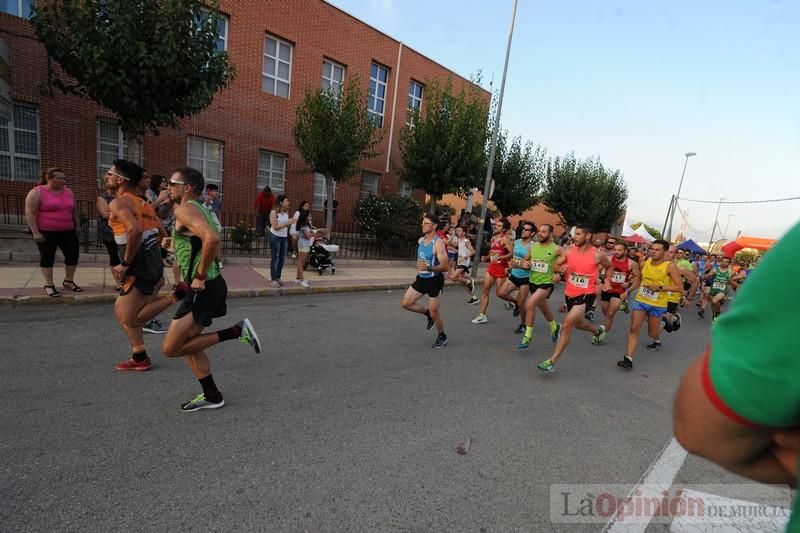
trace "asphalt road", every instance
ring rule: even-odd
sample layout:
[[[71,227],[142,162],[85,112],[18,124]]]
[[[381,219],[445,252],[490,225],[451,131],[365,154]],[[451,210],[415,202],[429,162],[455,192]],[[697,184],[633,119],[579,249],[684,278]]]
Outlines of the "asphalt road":
[[[181,414],[177,406],[199,392],[199,386],[181,360],[167,359],[160,353],[160,337],[147,335],[147,346],[156,367],[149,373],[121,374],[112,367],[128,350],[109,305],[0,308],[1,355],[0,531],[444,531],[598,531],[603,525],[550,524],[550,485],[558,483],[636,483],[671,438],[671,401],[682,370],[702,349],[708,340],[708,324],[687,311],[681,331],[664,337],[664,349],[654,354],[641,348],[634,372],[625,373],[615,366],[624,349],[628,315],[622,315],[603,347],[592,347],[589,335],[578,332],[554,374],[544,375],[534,368],[553,349],[540,316],[534,342],[528,351],[516,351],[515,319],[493,298],[486,326],[469,323],[478,308],[465,305],[463,290],[447,289],[443,308],[450,344],[442,351],[429,349],[436,334],[425,330],[423,317],[400,310],[398,291],[231,300],[223,327],[247,315],[259,330],[265,353],[258,355],[234,341],[209,350],[214,376],[228,403],[224,409]],[[690,458],[678,474],[682,481],[729,483],[737,479],[702,461]],[[456,454],[456,446],[469,437],[472,443],[467,455]]]

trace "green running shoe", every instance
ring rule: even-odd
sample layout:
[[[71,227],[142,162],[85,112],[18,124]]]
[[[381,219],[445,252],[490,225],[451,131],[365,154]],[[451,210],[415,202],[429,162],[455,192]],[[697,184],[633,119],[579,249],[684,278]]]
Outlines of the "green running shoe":
[[[253,347],[256,353],[261,353],[261,348],[259,338],[251,322],[248,318],[246,318],[238,324],[242,331],[238,339],[241,343],[249,345]]]
[[[554,367],[552,363],[551,363],[549,359],[548,359],[537,365],[537,368],[541,371],[546,373],[550,373],[554,371]]]
[[[602,344],[607,335],[607,333],[604,326],[602,325],[600,326],[599,327],[599,331],[597,335],[593,336],[592,343],[593,345],[598,346]]]
[[[554,329],[551,330],[551,339],[554,344],[556,344],[560,338],[561,332],[561,328],[560,324],[557,323]]]
[[[223,407],[225,403],[221,396],[219,402],[214,402],[206,400],[204,394],[201,393],[188,402],[181,404],[180,410],[184,412],[191,412],[206,409],[215,409]]]
[[[520,342],[517,346],[517,349],[522,350],[527,349],[529,346],[532,340],[532,338],[527,336],[523,336]]]

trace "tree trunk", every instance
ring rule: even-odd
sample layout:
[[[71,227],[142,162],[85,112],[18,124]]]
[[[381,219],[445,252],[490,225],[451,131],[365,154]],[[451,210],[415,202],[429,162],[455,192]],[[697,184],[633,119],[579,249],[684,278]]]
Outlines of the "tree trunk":
[[[325,227],[328,231],[328,235],[332,233],[333,225],[334,199],[334,182],[333,177],[325,176],[327,205]]]
[[[128,134],[126,131],[125,136],[127,139],[126,160],[142,165],[143,161],[142,153],[143,147],[143,140],[141,135]]]
[[[432,215],[436,215],[437,198],[434,194],[430,194],[430,201],[429,214]]]

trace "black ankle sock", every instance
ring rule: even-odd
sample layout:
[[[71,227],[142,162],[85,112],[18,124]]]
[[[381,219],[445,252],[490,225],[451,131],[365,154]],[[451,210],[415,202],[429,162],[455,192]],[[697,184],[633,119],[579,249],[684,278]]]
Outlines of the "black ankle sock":
[[[431,318],[431,316],[429,310],[426,310],[424,314],[426,317]]]
[[[242,327],[238,324],[235,325],[217,332],[219,337],[220,342],[237,339],[241,335],[242,331]]]
[[[212,401],[217,401],[221,395],[216,386],[213,379],[213,376],[210,374],[204,378],[199,379],[200,384],[203,390],[204,395],[207,400]]]
[[[134,361],[138,362],[142,362],[148,358],[146,351],[142,350],[144,351],[132,353],[132,357]]]

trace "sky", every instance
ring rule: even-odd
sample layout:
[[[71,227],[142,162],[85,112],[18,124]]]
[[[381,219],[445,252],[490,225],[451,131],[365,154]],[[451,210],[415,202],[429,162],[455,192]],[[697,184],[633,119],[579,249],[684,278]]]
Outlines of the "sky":
[[[605,166],[621,169],[629,188],[628,221],[643,221],[661,230],[672,194],[676,194],[687,151],[698,153],[689,159],[681,195],[682,199],[744,201],[800,196],[800,4],[795,0],[674,0],[666,1],[618,0],[519,0],[501,120],[508,132],[544,146],[552,156],[573,152],[579,157],[599,156]],[[335,5],[465,77],[482,70],[485,87],[499,90],[513,0],[328,0]],[[800,200],[791,202],[750,205],[721,205],[717,234],[733,239],[740,230],[743,235],[778,237],[800,219]],[[688,236],[708,242],[718,205],[681,201],[681,210],[688,210]],[[676,214],[673,235],[680,229],[681,214]]]

